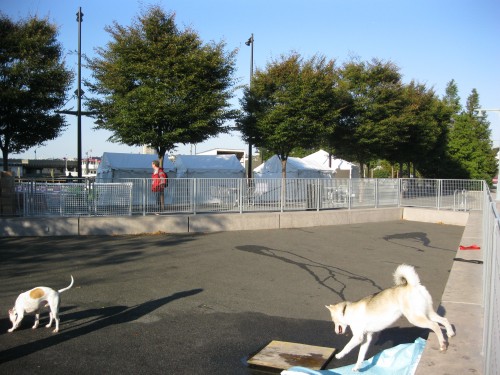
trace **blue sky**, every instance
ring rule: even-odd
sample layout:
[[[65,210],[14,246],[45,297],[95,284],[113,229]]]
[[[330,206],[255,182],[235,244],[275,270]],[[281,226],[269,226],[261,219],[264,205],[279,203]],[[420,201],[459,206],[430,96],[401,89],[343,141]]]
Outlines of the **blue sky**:
[[[375,58],[392,61],[400,68],[405,82],[415,80],[433,88],[439,96],[443,95],[447,82],[455,79],[463,105],[474,87],[478,91],[482,108],[500,109],[500,1],[496,0],[239,0],[175,0],[154,2],[127,0],[1,0],[0,10],[14,20],[35,15],[48,18],[59,26],[59,38],[65,50],[67,65],[77,73],[77,57],[78,25],[75,14],[81,6],[84,14],[82,26],[82,53],[92,57],[95,47],[103,47],[110,39],[104,28],[115,21],[122,25],[130,25],[140,12],[153,4],[175,13],[177,25],[182,28],[190,27],[197,31],[204,42],[225,40],[228,50],[238,49],[236,76],[243,85],[249,81],[250,67],[250,49],[244,42],[254,33],[254,68],[265,68],[266,62],[295,50],[307,58],[317,53],[336,60],[339,65],[355,56],[365,61]],[[141,152],[140,148],[107,142],[110,132],[93,130],[92,120],[84,117],[82,121],[82,155],[101,156],[103,152]],[[69,126],[60,137],[35,150],[37,158],[77,157],[76,116],[68,116]],[[198,152],[217,147],[232,148],[247,148],[236,131],[195,146]],[[488,116],[491,126],[494,145],[500,144],[500,112],[490,112]],[[22,154],[10,156],[14,158],[35,158],[35,152],[33,148]],[[190,153],[195,147],[179,145],[175,153]],[[67,108],[76,108],[76,100],[68,103]],[[91,73],[84,68],[81,75],[87,76]]]

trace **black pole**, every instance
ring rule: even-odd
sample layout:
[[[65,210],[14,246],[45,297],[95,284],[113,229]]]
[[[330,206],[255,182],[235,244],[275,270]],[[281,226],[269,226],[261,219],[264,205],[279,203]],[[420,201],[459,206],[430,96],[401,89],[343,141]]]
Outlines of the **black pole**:
[[[78,178],[82,178],[82,137],[81,110],[81,100],[82,96],[81,81],[81,23],[83,19],[83,14],[80,6],[78,13],[76,14],[77,18],[78,26],[78,78],[77,101],[77,135],[78,163],[77,168],[78,174]]]
[[[253,74],[253,58],[254,40],[254,36],[252,32],[251,36],[245,44],[248,46],[251,46],[251,50],[250,69],[250,89],[251,87],[252,80]],[[248,145],[248,165],[247,176],[249,179],[252,178],[252,147],[251,140]]]

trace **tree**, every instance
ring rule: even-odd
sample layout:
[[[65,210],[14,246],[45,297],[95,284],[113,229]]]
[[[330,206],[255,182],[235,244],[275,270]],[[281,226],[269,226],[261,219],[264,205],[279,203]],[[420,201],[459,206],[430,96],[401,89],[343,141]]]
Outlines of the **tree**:
[[[439,151],[441,144],[447,133],[447,127],[449,123],[450,113],[439,98],[435,94],[433,90],[427,89],[425,85],[413,81],[403,87],[401,102],[401,106],[396,116],[395,124],[396,128],[392,136],[396,141],[392,147],[386,147],[385,158],[393,163],[399,163],[401,169],[405,162],[409,171],[412,164],[414,170],[412,174],[416,177],[416,170],[426,165],[428,159],[432,159],[435,153]]]
[[[299,147],[310,148],[319,145],[321,137],[328,125],[332,124],[336,114],[337,104],[334,89],[336,77],[333,61],[328,61],[323,57],[317,55],[305,61],[298,53],[291,53],[267,64],[266,70],[257,70],[252,79],[251,86],[246,88],[242,99],[240,100],[244,114],[238,121],[238,126],[243,135],[244,140],[278,155],[282,163],[282,176],[286,178],[286,162],[293,149]]]
[[[107,129],[112,132],[111,141],[132,145],[148,145],[155,149],[162,165],[165,152],[174,149],[176,144],[198,143],[227,130],[225,121],[236,117],[236,111],[230,109],[229,101],[233,95],[233,75],[235,68],[235,50],[226,54],[224,42],[203,44],[195,31],[189,29],[181,30],[176,27],[174,14],[167,14],[158,7],[153,7],[144,13],[128,28],[116,24],[106,28],[113,40],[104,48],[97,48],[97,57],[88,60],[94,82],[85,82],[96,96],[88,101],[87,107],[96,112],[97,128]]]
[[[343,109],[339,125],[332,134],[330,143],[333,147],[337,155],[348,160],[356,160],[362,166],[383,157],[388,149],[394,148],[399,140],[396,136],[398,130],[396,124],[401,105],[403,86],[399,69],[395,64],[374,59],[370,63],[353,60],[345,64],[340,71],[343,90],[347,90],[351,98],[348,106]]]
[[[489,127],[489,123],[486,118],[481,118],[477,116],[477,111],[480,107],[479,102],[479,95],[474,88],[467,99],[466,108],[461,113],[454,115],[452,126],[450,130],[448,146],[447,150],[450,158],[461,168],[456,170],[454,178],[469,178],[490,181],[497,171],[496,152],[492,147],[491,134]]]
[[[46,19],[33,18],[16,22],[0,14],[0,147],[3,157],[3,169],[8,171],[8,160],[9,154],[21,153],[31,147],[41,145],[46,141],[56,138],[67,125],[64,118],[53,111],[64,105],[67,98],[66,93],[73,79],[73,73],[66,69],[62,56],[62,48],[57,39],[57,28]]]

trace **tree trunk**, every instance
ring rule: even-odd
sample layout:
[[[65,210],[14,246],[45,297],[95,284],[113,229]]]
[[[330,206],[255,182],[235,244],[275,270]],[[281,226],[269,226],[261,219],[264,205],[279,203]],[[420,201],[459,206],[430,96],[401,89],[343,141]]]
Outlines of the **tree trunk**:
[[[8,165],[8,153],[6,148],[4,148],[2,149],[3,163],[3,170],[7,172],[8,170],[9,172]]]

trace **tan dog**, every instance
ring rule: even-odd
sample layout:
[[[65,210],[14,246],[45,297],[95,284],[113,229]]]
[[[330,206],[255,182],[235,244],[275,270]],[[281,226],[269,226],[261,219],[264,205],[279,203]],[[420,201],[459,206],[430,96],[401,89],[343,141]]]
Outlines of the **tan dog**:
[[[17,297],[14,308],[9,310],[9,317],[13,325],[13,327],[7,331],[12,333],[20,324],[25,314],[27,314],[35,312],[35,325],[31,328],[36,329],[39,324],[40,311],[43,307],[50,306],[50,321],[46,326],[47,328],[51,327],[53,321],[55,320],[55,328],[53,332],[59,332],[59,316],[58,316],[60,301],[60,293],[64,292],[72,287],[74,282],[73,276],[71,276],[71,284],[67,287],[56,291],[47,287],[37,287],[21,294]]]
[[[448,337],[454,336],[454,331],[447,319],[440,316],[433,310],[432,298],[425,286],[421,285],[419,277],[414,268],[408,265],[399,265],[394,274],[395,286],[373,295],[364,298],[356,302],[342,302],[334,305],[326,306],[330,313],[335,326],[335,333],[344,334],[348,325],[354,335],[341,352],[334,356],[339,359],[349,353],[352,349],[361,344],[356,365],[354,366],[353,371],[359,370],[371,341],[373,333],[378,332],[388,327],[403,315],[407,318],[409,322],[418,327],[431,329],[437,335],[442,352],[447,349],[447,343],[443,336],[439,323],[446,327]]]

